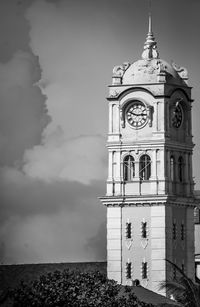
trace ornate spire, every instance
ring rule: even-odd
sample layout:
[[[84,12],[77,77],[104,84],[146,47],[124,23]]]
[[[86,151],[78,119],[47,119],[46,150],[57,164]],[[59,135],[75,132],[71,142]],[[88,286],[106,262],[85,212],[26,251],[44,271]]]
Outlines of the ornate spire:
[[[144,50],[142,54],[142,58],[148,60],[155,59],[159,58],[159,54],[157,48],[157,41],[156,43],[155,38],[152,31],[152,19],[151,12],[149,12],[149,29],[146,40],[144,46]]]

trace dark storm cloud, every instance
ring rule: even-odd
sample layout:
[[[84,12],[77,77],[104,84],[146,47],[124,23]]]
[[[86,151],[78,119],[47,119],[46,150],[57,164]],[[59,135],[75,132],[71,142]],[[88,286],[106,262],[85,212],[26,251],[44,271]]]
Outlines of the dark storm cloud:
[[[19,50],[22,50],[30,52],[30,49],[28,44],[29,40],[29,25],[27,21],[24,16],[26,9],[31,5],[34,0],[1,0],[0,7],[0,18],[1,22],[0,33],[0,62],[6,62],[10,60],[13,56],[13,54]]]
[[[65,180],[61,181],[47,182],[40,180],[31,178],[17,170],[12,168],[3,168],[0,173],[0,201],[1,205],[0,210],[0,263],[9,263],[67,261],[102,260],[101,256],[105,256],[105,252],[98,253],[100,249],[105,249],[105,232],[101,230],[97,236],[96,234],[102,219],[105,219],[105,210],[96,197],[103,195],[102,182],[98,181],[94,181],[87,185],[76,182],[72,182]],[[94,235],[98,240],[91,239]]]
[[[88,250],[94,254],[95,259],[106,259],[106,219],[101,223],[96,234],[90,238],[88,240],[86,247]],[[103,218],[102,219],[103,221]]]
[[[18,51],[9,62],[2,64],[0,62],[0,106],[1,110],[0,115],[0,161],[1,165],[13,165],[17,159],[22,158],[25,149],[33,147],[36,144],[40,143],[42,133],[44,129],[49,121],[49,117],[47,113],[45,102],[46,98],[41,92],[36,83],[40,78],[40,70],[37,57],[36,57],[29,53],[21,51]]]
[[[0,106],[1,110],[0,115],[0,165],[13,165],[18,160],[22,158],[25,149],[30,148],[34,145],[40,143],[42,132],[49,120],[46,110],[45,102],[46,98],[35,84],[40,80],[41,74],[38,58],[33,55],[29,46],[29,32],[30,26],[24,16],[27,9],[33,2],[33,0],[1,0],[0,7],[0,19],[1,21],[0,34]]]
[[[66,209],[70,211],[77,211],[78,216],[78,208],[85,204],[87,210],[87,203],[97,202],[97,195],[103,195],[102,182],[100,181],[94,181],[89,185],[85,185],[78,182],[74,182],[65,180],[61,180],[50,182],[46,182],[42,180],[32,178],[15,169],[5,168],[0,170],[0,201],[1,205],[0,210],[1,223],[10,216],[15,215],[22,217],[40,214],[54,214],[62,209]]]

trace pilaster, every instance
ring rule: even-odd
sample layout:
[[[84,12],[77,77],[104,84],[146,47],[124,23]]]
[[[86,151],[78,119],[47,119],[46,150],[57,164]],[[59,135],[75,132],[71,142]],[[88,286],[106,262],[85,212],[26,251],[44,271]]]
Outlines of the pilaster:
[[[112,207],[108,207],[107,210],[107,274],[109,279],[113,279],[117,281],[118,283],[122,283],[122,227],[121,223],[122,215],[121,208],[119,207],[114,208]]]
[[[188,207],[186,213],[186,248],[187,246],[186,252],[187,266],[186,268],[187,276],[193,279],[194,280],[195,273],[194,250],[194,208],[192,207]]]
[[[164,290],[159,289],[161,281],[166,280],[166,264],[165,260],[166,254],[166,238],[165,229],[166,225],[165,212],[165,206],[164,205],[160,206],[152,206],[151,211],[151,231],[150,229],[151,237],[151,290],[163,295],[165,295],[166,294]]]

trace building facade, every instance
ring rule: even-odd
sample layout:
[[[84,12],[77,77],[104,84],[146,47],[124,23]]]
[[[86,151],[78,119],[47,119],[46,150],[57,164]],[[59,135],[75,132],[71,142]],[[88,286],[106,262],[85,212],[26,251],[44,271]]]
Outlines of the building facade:
[[[175,263],[185,271],[189,277],[194,278],[194,195],[193,191],[194,187],[192,168],[192,154],[193,150],[191,106],[192,108],[191,88],[188,84],[188,75],[186,69],[178,66],[174,63],[170,64],[160,59],[156,42],[152,31],[151,16],[149,22],[149,29],[141,59],[132,64],[126,63],[113,69],[112,85],[109,86],[108,102],[109,106],[109,127],[107,144],[108,152],[108,175],[106,196],[100,198],[102,203],[107,206],[107,265],[108,278],[113,279],[124,285],[131,285],[134,280],[139,280],[141,285],[156,292],[166,294],[158,289],[160,282],[167,279],[176,274],[166,259]]]
[[[196,279],[197,277],[200,281],[200,191],[198,190],[196,190],[195,193],[195,197],[198,202],[197,208],[196,206],[194,210],[194,214],[195,232],[195,267]]]

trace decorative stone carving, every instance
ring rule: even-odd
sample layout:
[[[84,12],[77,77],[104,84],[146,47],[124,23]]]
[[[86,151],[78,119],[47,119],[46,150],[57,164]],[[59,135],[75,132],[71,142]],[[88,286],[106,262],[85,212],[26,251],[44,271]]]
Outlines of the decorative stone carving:
[[[122,82],[122,78],[125,72],[130,65],[130,64],[126,62],[121,65],[115,66],[113,69],[112,84],[115,85],[120,85]]]
[[[126,240],[126,246],[129,251],[132,245],[132,239],[130,240]]]
[[[167,71],[166,73],[167,68],[161,60],[158,60],[157,63],[157,81],[160,82],[165,82],[166,80]]]
[[[174,62],[172,62],[172,67],[176,70],[178,74],[182,79],[187,80],[188,78],[188,72],[186,68],[184,67],[179,66]]]
[[[125,62],[123,63],[124,71],[125,72],[127,70],[130,65],[130,63],[129,62]]]
[[[109,98],[115,98],[121,93],[119,91],[111,89],[109,94]]]
[[[121,65],[115,66],[113,69],[113,77],[122,77],[124,73],[130,65],[130,63],[126,62],[125,62]]]
[[[124,66],[115,66],[113,69],[113,77],[122,77],[124,72],[123,67]]]
[[[164,65],[164,63],[160,60],[158,60],[157,63],[157,69],[159,74],[162,73],[166,73],[166,69],[167,69],[166,65]]]
[[[142,54],[142,58],[145,59],[159,58],[159,54],[157,49],[157,45],[153,45],[150,41],[150,44],[148,41],[148,44],[145,44],[143,53]]]
[[[148,243],[148,239],[146,238],[142,238],[141,241],[141,246],[145,249],[147,247]]]

